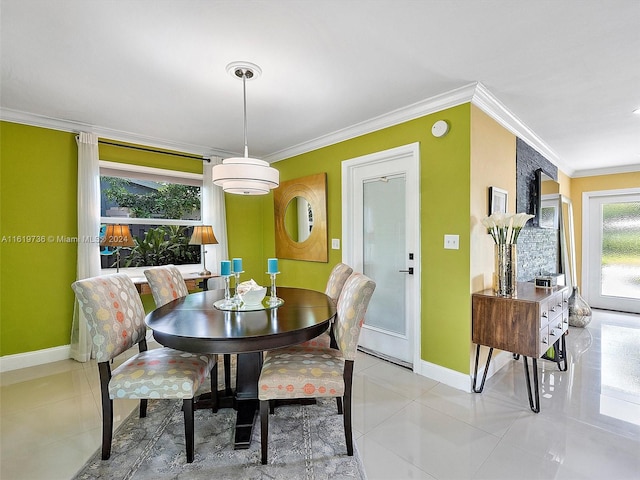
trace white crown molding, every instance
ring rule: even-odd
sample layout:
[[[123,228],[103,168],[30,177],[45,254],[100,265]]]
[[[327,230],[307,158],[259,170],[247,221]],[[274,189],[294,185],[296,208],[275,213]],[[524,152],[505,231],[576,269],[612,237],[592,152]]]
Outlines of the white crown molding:
[[[272,163],[334,144],[469,102],[476,106],[509,131],[527,143],[572,178],[640,171],[640,164],[607,168],[576,171],[563,165],[558,155],[534,132],[501,102],[480,82],[475,82],[356,124],[273,153],[261,158]],[[208,158],[215,156],[225,158],[238,155],[238,153],[215,149],[205,146],[169,141],[122,131],[94,126],[89,124],[58,119],[4,108],[0,110],[0,119],[11,122],[76,133],[82,131],[92,132],[103,138],[199,155]]]
[[[640,164],[631,164],[622,166],[594,169],[578,170],[574,171],[571,176],[572,178],[589,177],[593,176],[626,173],[640,172]]]
[[[524,141],[569,175],[574,173],[562,166],[558,156],[550,147],[493,95],[488,90],[481,82],[475,82],[376,117],[371,119],[268,155],[263,158],[270,162],[275,162],[311,151],[395,125],[450,108],[469,102],[475,105],[505,128]]]
[[[490,92],[482,83],[478,82],[471,103],[475,105],[505,128],[514,134],[533,148],[555,165],[561,168],[564,173],[571,175],[572,171],[568,171],[561,164],[559,156],[537,135]]]
[[[473,97],[477,84],[473,83],[464,86],[387,113],[317,138],[267,155],[263,159],[270,162],[275,162],[354,138],[430,114],[460,105],[469,102]]]
[[[0,108],[0,120],[61,131],[76,133],[83,132],[95,133],[100,138],[141,145],[184,153],[200,155],[204,158],[209,158],[213,156],[219,156],[225,158],[231,156],[237,156],[237,152],[224,151],[205,146],[171,141],[108,128],[100,127],[85,123],[65,120],[4,108]]]

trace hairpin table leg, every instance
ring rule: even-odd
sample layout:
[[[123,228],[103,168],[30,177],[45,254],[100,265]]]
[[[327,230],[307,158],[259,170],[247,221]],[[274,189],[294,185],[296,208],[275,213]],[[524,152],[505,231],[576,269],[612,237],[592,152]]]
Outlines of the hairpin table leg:
[[[476,387],[477,373],[478,367],[480,348],[479,343],[476,348],[475,368],[474,369],[473,384],[472,388],[475,393],[479,393],[483,391],[484,386],[493,350],[493,347],[490,348],[484,370],[481,384],[478,390]]]
[[[532,393],[527,357],[523,355],[523,361],[528,395],[530,407],[533,412],[539,413],[540,409],[539,390],[538,380],[537,363],[537,358],[532,358],[533,371],[535,396],[535,403]]]

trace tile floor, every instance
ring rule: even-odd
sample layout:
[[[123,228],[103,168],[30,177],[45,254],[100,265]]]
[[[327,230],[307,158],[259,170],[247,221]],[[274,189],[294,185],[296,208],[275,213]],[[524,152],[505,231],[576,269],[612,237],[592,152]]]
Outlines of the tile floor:
[[[552,362],[540,361],[541,413],[535,414],[529,410],[521,361],[511,361],[487,382],[483,394],[465,393],[362,353],[357,360],[354,390],[354,434],[369,479],[579,479],[640,479],[640,316],[595,310],[593,320],[586,329],[571,329],[567,342],[569,353],[569,370],[561,373]],[[100,445],[101,431],[98,373],[94,363],[82,364],[69,360],[2,374],[0,403],[1,461],[0,479],[5,480],[69,479]],[[138,403],[134,401],[119,401],[114,403],[116,423],[121,422]]]

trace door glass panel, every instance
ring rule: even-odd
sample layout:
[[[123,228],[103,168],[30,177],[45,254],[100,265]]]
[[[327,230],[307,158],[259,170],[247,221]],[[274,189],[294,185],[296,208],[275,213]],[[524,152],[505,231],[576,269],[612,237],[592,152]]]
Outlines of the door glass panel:
[[[385,177],[363,183],[363,230],[364,273],[376,282],[376,291],[371,300],[367,314],[366,325],[374,327],[406,336],[405,309],[405,280],[407,273],[400,273],[399,270],[406,270],[408,257],[406,253],[405,226],[406,221],[405,206],[405,175],[389,178]]]
[[[603,203],[601,212],[602,216],[601,273],[601,295],[636,299],[640,299],[640,202]]]

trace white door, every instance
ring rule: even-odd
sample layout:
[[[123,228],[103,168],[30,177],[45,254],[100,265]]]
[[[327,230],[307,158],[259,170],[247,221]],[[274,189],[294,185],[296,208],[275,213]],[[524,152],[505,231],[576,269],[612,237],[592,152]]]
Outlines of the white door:
[[[420,313],[419,230],[419,151],[417,143],[353,159],[343,162],[343,261],[376,281],[376,289],[370,302],[358,345],[365,350],[407,366],[417,365],[419,358]]]
[[[583,233],[584,265],[583,284],[587,287],[584,296],[592,307],[640,313],[640,188],[621,191],[597,192],[587,192],[583,200],[584,224]]]

